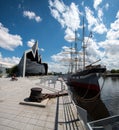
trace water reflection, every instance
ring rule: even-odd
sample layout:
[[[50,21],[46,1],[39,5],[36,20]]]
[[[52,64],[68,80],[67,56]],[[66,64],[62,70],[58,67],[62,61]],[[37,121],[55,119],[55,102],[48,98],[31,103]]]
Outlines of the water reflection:
[[[118,104],[119,98],[119,77],[107,77],[106,79],[105,77],[105,82],[103,88],[102,87],[100,98],[98,98],[94,100],[91,101],[83,100],[82,99],[78,94],[73,92],[72,95],[74,102],[78,105],[86,110],[87,110],[88,115],[88,119],[89,121],[96,120],[119,114],[119,102]],[[102,80],[104,80],[103,78]]]
[[[108,77],[105,79],[105,83],[101,93],[101,99],[104,103],[106,107],[107,107],[109,112],[111,116],[116,115],[118,115],[119,113],[119,102],[118,104],[119,98],[119,77]]]
[[[87,109],[88,116],[88,120],[91,121],[100,119],[105,118],[110,116],[110,114],[108,110],[103,102],[100,98],[96,98],[95,100],[88,100],[90,101],[86,100],[83,100],[83,99],[79,97],[80,96],[75,94],[77,93],[73,93],[72,96],[75,103],[79,106],[85,109],[86,111]]]

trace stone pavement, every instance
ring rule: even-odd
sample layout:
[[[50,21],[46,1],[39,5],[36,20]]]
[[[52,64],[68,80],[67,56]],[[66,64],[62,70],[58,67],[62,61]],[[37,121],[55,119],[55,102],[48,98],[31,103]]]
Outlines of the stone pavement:
[[[40,107],[36,106],[24,105],[18,104],[30,95],[30,89],[34,87],[40,87],[43,89],[42,93],[53,93],[53,92],[61,90],[61,82],[57,80],[55,84],[47,82],[40,82],[40,79],[36,78],[18,78],[18,81],[12,81],[11,82],[9,78],[0,78],[0,130],[85,130],[82,121],[78,119],[77,113],[75,107],[72,103],[69,96],[64,96],[55,98],[48,100],[46,107]]]

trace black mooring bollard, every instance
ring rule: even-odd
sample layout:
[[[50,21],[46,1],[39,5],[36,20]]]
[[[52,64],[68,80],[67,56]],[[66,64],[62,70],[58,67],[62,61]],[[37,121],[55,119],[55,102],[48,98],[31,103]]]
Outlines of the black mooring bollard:
[[[31,92],[30,95],[29,100],[33,102],[41,102],[43,98],[42,93],[41,94],[42,90],[43,89],[39,88],[35,87],[37,88],[31,88]]]

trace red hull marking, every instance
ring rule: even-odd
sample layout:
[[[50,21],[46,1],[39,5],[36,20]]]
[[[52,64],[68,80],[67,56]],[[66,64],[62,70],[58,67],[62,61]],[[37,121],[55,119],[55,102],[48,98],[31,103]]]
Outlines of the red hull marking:
[[[75,82],[71,81],[73,82],[70,82],[70,85],[75,87],[86,88],[90,90],[90,89],[93,90],[98,91],[99,93],[100,89],[99,85],[92,84],[88,84]]]

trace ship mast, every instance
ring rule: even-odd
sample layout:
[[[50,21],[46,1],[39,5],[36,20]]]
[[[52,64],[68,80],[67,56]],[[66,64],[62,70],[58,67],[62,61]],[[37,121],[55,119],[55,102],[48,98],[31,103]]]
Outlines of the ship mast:
[[[85,61],[86,52],[87,44],[89,40],[89,38],[93,37],[92,36],[92,32],[90,31],[87,41],[85,41],[85,31],[84,20],[84,16],[83,19],[83,28],[82,41],[83,55],[83,71],[85,68],[86,59]]]
[[[72,50],[73,52],[72,48],[73,50],[72,46],[72,42],[71,45],[71,53],[70,51],[71,59],[70,63],[71,65],[71,69],[70,71],[72,74],[73,70],[73,54]]]
[[[78,68],[78,57],[77,56],[78,52],[76,51],[78,51],[77,46],[77,34],[76,36],[77,33],[75,29],[75,37],[73,38],[74,42],[74,51],[73,50],[73,45],[72,47],[73,44],[71,43],[71,49],[70,54],[71,58],[70,65],[70,71],[72,74],[74,68],[74,72],[76,72]],[[73,62],[74,60],[74,64]]]
[[[75,48],[74,46],[75,50],[75,73],[77,70],[78,64],[77,61],[78,63],[77,59],[78,60],[77,56],[78,52],[77,45],[77,34],[76,36],[77,33],[75,29]]]
[[[85,50],[86,48],[84,36],[85,35],[84,32],[85,34],[84,21],[84,16],[83,18],[83,31],[82,38],[83,36],[82,40],[83,44],[82,46],[83,50],[83,69],[85,69],[85,57],[86,53]]]

